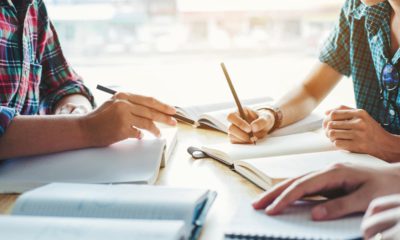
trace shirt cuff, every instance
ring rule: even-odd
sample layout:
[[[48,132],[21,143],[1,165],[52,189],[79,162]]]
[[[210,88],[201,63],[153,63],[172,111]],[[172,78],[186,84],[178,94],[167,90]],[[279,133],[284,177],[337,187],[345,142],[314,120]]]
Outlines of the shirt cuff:
[[[16,114],[16,110],[12,108],[0,106],[0,137],[3,136],[7,128],[15,116]]]
[[[63,98],[70,95],[76,94],[80,94],[84,96],[88,99],[92,106],[92,108],[96,106],[93,95],[87,87],[80,83],[68,83],[60,88],[59,90],[53,92],[47,96],[42,99],[40,103],[40,114],[46,115],[53,114],[56,106],[59,101]]]

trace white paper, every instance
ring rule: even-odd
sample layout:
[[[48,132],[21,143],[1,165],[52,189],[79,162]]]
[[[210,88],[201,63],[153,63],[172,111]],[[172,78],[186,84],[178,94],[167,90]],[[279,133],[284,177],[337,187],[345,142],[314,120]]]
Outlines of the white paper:
[[[215,155],[232,163],[237,160],[244,159],[267,157],[294,154],[325,151],[335,150],[333,144],[321,133],[308,132],[306,133],[294,134],[286,136],[276,137],[271,137],[257,142],[257,145],[248,144],[244,145],[227,143],[205,146],[201,149],[211,156]]]
[[[95,148],[78,150],[38,156],[7,160],[0,162],[0,192],[22,192],[48,183],[57,182],[92,183],[141,183],[152,184],[156,181],[163,156],[165,145],[165,140],[153,138],[139,140],[129,139],[104,148]]]
[[[183,221],[156,221],[134,220],[87,219],[71,218],[26,217],[2,216],[0,219],[0,239],[25,240],[29,239],[42,240],[115,240],[137,239],[156,240],[162,239],[171,240],[181,240],[184,235],[183,230]]]
[[[257,211],[252,208],[250,203],[247,203],[239,208],[237,213],[233,218],[231,223],[224,233],[245,236],[255,236],[288,239],[331,240],[348,239],[352,239],[361,237],[361,232],[360,227],[362,219],[362,215],[356,215],[337,220],[317,222],[312,220],[310,213],[312,205],[310,204],[299,204],[295,206],[292,206],[282,214],[277,216],[268,216],[262,210]]]

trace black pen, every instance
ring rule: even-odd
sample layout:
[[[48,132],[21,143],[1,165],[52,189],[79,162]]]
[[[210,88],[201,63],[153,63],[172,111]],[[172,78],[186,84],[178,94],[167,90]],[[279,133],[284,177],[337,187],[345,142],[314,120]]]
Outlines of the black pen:
[[[98,84],[96,88],[97,89],[106,93],[108,93],[112,95],[116,94],[118,92],[114,90],[104,86]],[[188,119],[179,115],[175,114],[170,117],[172,117],[178,120],[180,120],[186,122],[188,121]]]

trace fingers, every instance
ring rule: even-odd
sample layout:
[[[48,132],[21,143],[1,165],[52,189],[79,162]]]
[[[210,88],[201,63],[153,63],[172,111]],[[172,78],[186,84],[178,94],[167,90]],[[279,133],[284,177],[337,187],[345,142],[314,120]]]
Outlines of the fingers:
[[[255,133],[262,132],[262,131],[267,132],[273,127],[275,120],[273,114],[270,113],[270,111],[260,111],[259,115],[251,124],[252,131]]]
[[[130,121],[133,125],[133,126],[137,128],[144,129],[150,132],[154,135],[158,137],[162,136],[161,135],[161,131],[160,130],[152,121],[145,118],[140,117],[136,116],[131,116],[131,120]]]
[[[177,124],[176,120],[172,117],[170,116],[154,110],[150,108],[139,105],[131,104],[130,109],[132,114],[141,117],[154,121],[155,121],[163,123],[170,125],[174,125],[173,126]]]
[[[376,234],[384,232],[386,230],[391,228],[396,225],[400,218],[400,208],[396,208],[394,209],[385,211],[372,216],[365,219],[364,220],[361,227],[364,235],[365,239],[369,239],[376,235]]]
[[[314,220],[327,220],[336,219],[350,214],[364,211],[368,206],[368,202],[363,199],[365,199],[365,195],[364,191],[360,190],[349,195],[335,199],[319,205],[313,208],[311,213]]]
[[[139,129],[133,126],[132,125],[130,130],[131,134],[131,138],[142,139],[144,136],[143,132]]]
[[[297,180],[283,191],[281,195],[266,209],[266,213],[270,215],[274,215],[278,214],[291,204],[305,196],[307,196],[324,191],[326,191],[345,187],[346,184],[352,184],[357,185],[361,181],[358,175],[358,170],[341,164],[338,164],[333,167],[327,170],[307,175],[304,177]]]
[[[243,131],[238,127],[235,125],[231,125],[228,130],[228,134],[233,144],[234,143],[251,143],[251,138],[250,140],[249,134]]]
[[[328,138],[333,142],[337,140],[352,140],[354,138],[354,134],[353,131],[343,130],[336,130],[332,129],[334,130],[329,130],[327,136],[328,134]]]
[[[132,94],[130,93],[119,92],[115,94],[113,98],[121,100],[126,100],[132,103],[132,104],[136,104],[144,106],[165,114],[170,115],[176,114],[176,109],[173,107],[161,102],[158,100],[152,97],[143,96],[139,95]]]
[[[340,121],[330,121],[328,124],[327,128],[330,129],[339,129],[346,130],[357,129],[361,127],[360,125],[363,121],[360,119],[352,119],[354,120]]]
[[[289,179],[279,184],[278,184],[271,189],[262,194],[258,199],[254,201],[252,205],[253,207],[254,208],[258,210],[266,208],[269,205],[286,189],[298,179],[300,178],[299,176],[299,178]]]
[[[383,197],[378,198],[374,200],[370,203],[369,207],[365,215],[365,218],[369,217],[376,214],[387,210],[392,208],[399,207],[400,207],[400,195],[398,194],[394,194],[396,195],[391,195]]]
[[[353,109],[353,108],[343,105],[339,106],[339,107],[328,110],[325,112],[325,115],[328,115],[332,112],[336,110],[348,110]]]
[[[124,114],[128,113],[135,116],[139,117],[140,119],[144,119],[152,121],[155,121],[167,124],[172,126],[176,126],[177,122],[174,118],[169,115],[162,113],[150,108],[132,103],[126,100],[114,100],[113,104],[117,109],[117,110],[120,114]]]
[[[251,132],[251,128],[250,124],[245,121],[245,120],[240,117],[239,113],[231,113],[230,115],[229,113],[227,120],[232,123],[232,124],[236,126],[243,131],[248,134]]]

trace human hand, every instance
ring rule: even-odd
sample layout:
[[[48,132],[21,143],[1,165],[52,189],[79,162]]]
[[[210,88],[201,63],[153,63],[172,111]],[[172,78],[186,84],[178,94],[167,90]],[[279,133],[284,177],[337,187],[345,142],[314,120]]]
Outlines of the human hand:
[[[313,208],[311,213],[313,220],[327,220],[334,219],[354,213],[365,211],[372,200],[378,197],[400,192],[400,186],[397,184],[400,180],[400,164],[394,164],[388,167],[384,167],[376,168],[346,164],[338,164],[325,170],[312,173],[296,178],[287,180],[277,185],[270,190],[264,193],[258,200],[253,203],[253,207],[259,210],[264,209],[268,215],[277,215],[294,202],[301,199],[306,196],[319,195],[325,196],[332,199],[318,205]]]
[[[89,101],[85,96],[78,94],[72,94],[74,95],[69,95],[61,99],[57,104],[55,108],[54,114],[58,115],[73,114],[85,114],[91,111],[92,109],[91,103]]]
[[[266,110],[261,110],[257,112],[249,108],[244,108],[244,111],[249,122],[249,123],[240,117],[240,114],[237,112],[228,114],[228,121],[232,123],[228,130],[228,135],[232,143],[237,144],[248,144],[258,140],[266,137],[268,133],[273,126],[275,121],[274,115],[270,111]],[[250,133],[253,133],[254,139],[250,139]]]
[[[383,149],[385,146],[385,142],[387,142],[390,134],[384,130],[378,122],[369,115],[367,111],[360,109],[355,109],[345,106],[340,107],[327,111],[323,124],[326,136],[333,142],[336,147],[353,152],[360,153],[364,153],[372,155],[382,159],[388,160],[388,156]]]
[[[129,138],[142,138],[143,136],[141,129],[147,130],[156,136],[160,136],[160,131],[153,121],[164,123],[173,126],[177,124],[176,120],[171,116],[176,113],[176,109],[153,98],[134,94],[118,92],[109,100],[92,112],[82,117],[81,125],[83,130],[86,134],[88,141],[95,146],[106,146],[119,141]]]
[[[372,201],[363,219],[362,228],[364,239],[374,239],[375,236],[380,237],[380,239],[393,240],[400,239],[400,194],[378,198]]]

